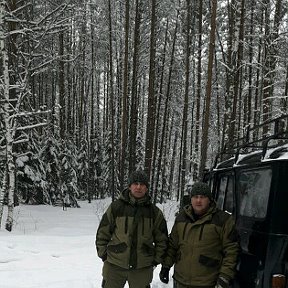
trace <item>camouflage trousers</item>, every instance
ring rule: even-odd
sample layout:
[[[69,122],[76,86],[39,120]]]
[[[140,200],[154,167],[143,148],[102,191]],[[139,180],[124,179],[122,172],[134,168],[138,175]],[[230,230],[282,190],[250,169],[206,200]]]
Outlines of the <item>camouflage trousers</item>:
[[[102,273],[103,279],[101,288],[124,288],[126,282],[128,282],[129,288],[150,288],[150,283],[152,282],[153,274],[153,266],[145,268],[131,270],[122,268],[105,261],[103,266]]]

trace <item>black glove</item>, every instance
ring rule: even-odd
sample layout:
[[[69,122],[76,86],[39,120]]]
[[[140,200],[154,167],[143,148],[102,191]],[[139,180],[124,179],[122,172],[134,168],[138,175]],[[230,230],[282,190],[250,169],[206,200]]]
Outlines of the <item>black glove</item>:
[[[160,264],[155,261],[153,261],[152,264],[153,267],[157,267],[158,264]]]
[[[159,277],[162,282],[166,284],[168,284],[169,280],[169,272],[170,268],[162,266],[161,270],[159,274]]]
[[[107,257],[107,254],[104,254],[101,258],[103,262],[106,261]]]
[[[229,288],[229,280],[222,276],[219,276],[218,281],[217,279],[217,283],[215,287],[216,288]]]

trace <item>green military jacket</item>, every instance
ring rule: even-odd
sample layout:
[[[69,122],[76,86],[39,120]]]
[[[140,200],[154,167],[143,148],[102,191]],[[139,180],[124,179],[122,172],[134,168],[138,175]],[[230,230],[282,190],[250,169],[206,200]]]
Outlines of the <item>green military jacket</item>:
[[[215,207],[215,203],[213,202],[208,212],[198,219],[194,218],[191,205],[187,205],[176,218],[169,239],[169,247],[164,262],[164,266],[171,267],[175,263],[173,279],[184,285],[195,287],[214,287],[220,274],[229,280],[233,279],[239,250],[238,238],[235,229],[233,218],[227,213],[222,211]]]
[[[160,209],[151,203],[150,197],[147,195],[143,198],[137,200],[130,195],[129,189],[125,189],[122,193],[119,198],[110,205],[100,221],[96,236],[96,247],[99,258],[106,260],[110,263],[126,269],[134,269],[147,267],[161,263],[168,243],[168,235],[166,222]]]

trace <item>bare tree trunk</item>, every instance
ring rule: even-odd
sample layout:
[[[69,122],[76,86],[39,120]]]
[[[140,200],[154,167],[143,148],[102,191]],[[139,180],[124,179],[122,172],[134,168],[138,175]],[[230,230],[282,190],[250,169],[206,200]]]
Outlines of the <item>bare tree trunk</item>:
[[[114,134],[114,101],[113,96],[114,98],[113,85],[113,61],[112,36],[113,38],[112,31],[112,17],[111,4],[111,0],[109,0],[109,50],[110,48],[109,55],[109,59],[110,67],[109,71],[110,71],[109,75],[110,81],[110,102],[109,100],[110,107],[109,111],[110,115],[110,119],[111,139],[111,177],[112,201],[114,201],[115,197],[115,173],[114,168],[115,158],[114,151],[115,153]]]
[[[129,57],[128,59],[129,53],[129,28],[130,20],[129,22],[130,12],[130,0],[126,0],[125,3],[126,3],[125,8],[125,45],[124,60],[123,87],[122,106],[122,110],[121,133],[121,144],[120,161],[119,178],[120,186],[120,190],[122,190],[124,185],[124,176],[126,157],[127,130],[127,113],[128,109],[127,109],[128,87],[128,67]]]
[[[249,60],[248,77],[248,81],[249,85],[247,99],[247,105],[244,110],[245,115],[244,120],[244,126],[247,126],[251,124],[252,116],[252,95],[253,97],[252,90],[252,85],[253,69],[252,65],[253,61],[254,50],[253,45],[253,37],[252,37],[254,29],[253,30],[254,16],[255,11],[254,13],[255,0],[251,0],[251,13],[249,33],[250,34],[249,45]]]
[[[154,136],[155,128],[155,91],[154,87],[155,77],[155,66],[156,44],[155,32],[156,30],[156,0],[152,0],[151,20],[150,41],[150,53],[149,76],[148,100],[148,110],[147,121],[146,132],[145,155],[145,169],[150,179],[151,166],[153,151]]]
[[[237,42],[239,43],[237,60],[235,77],[234,84],[235,82],[234,93],[234,97],[236,100],[236,104],[237,102],[237,98],[239,99],[238,110],[238,115],[236,116],[238,119],[238,127],[235,134],[239,137],[241,137],[243,132],[242,127],[244,127],[242,119],[243,104],[242,103],[243,99],[242,98],[242,89],[243,81],[242,83],[243,73],[243,69],[242,65],[243,61],[243,51],[244,49],[243,45],[244,41],[244,37],[245,19],[246,19],[245,14],[245,0],[241,0],[238,4],[240,13],[239,17],[239,21],[237,29],[239,32],[238,40]],[[236,124],[236,121],[233,122]]]
[[[81,74],[79,78],[80,93],[79,93],[78,120],[77,142],[78,146],[83,136],[84,139],[85,130],[87,129],[84,129],[85,120],[86,112],[85,114],[86,102],[86,98],[85,75],[86,67],[85,69],[86,63],[86,47],[87,37],[86,32],[87,34],[86,23],[87,16],[86,13],[86,7],[84,7],[83,10],[84,11],[82,27],[81,28],[81,32],[80,36],[81,40],[80,42],[82,47],[81,55],[82,61],[82,67],[80,68]]]
[[[132,87],[131,96],[131,108],[129,126],[130,131],[129,136],[129,175],[136,167],[136,142],[137,134],[138,112],[138,88],[137,90],[138,83],[137,78],[138,80],[138,57],[140,34],[140,29],[141,13],[138,0],[136,0],[136,7],[134,35],[134,40],[133,63]]]
[[[288,105],[287,104],[288,100],[287,102],[287,98],[283,98],[281,101],[281,109],[283,114],[286,114],[287,112]],[[285,90],[284,95],[288,95],[288,66],[286,66],[286,70],[285,85]]]
[[[1,53],[4,83],[1,89],[4,97],[3,98],[4,104],[2,107],[4,118],[5,135],[6,143],[6,150],[7,172],[5,168],[5,171],[3,185],[1,191],[0,199],[4,199],[4,195],[1,193],[6,193],[6,186],[8,189],[8,212],[5,229],[12,232],[13,220],[14,202],[15,180],[15,166],[13,154],[13,143],[15,132],[15,121],[17,120],[11,118],[9,113],[10,107],[10,80],[8,66],[9,68],[9,63],[8,52],[7,50],[4,23],[5,7],[4,2],[1,2],[0,15],[0,37]],[[16,3],[11,3],[11,8],[16,9]],[[2,206],[1,210],[3,211],[3,200],[0,204]],[[8,187],[5,185],[8,184]]]
[[[180,200],[181,202],[184,194],[185,182],[185,181],[187,162],[187,129],[188,115],[189,97],[188,99],[189,93],[189,89],[190,67],[190,54],[191,48],[190,50],[191,34],[191,9],[192,9],[190,0],[186,1],[187,8],[186,33],[187,33],[186,38],[186,44],[185,71],[185,92],[183,110],[182,128],[182,132],[181,136],[183,145],[182,146],[182,163],[180,164],[181,168],[180,193]]]
[[[0,3],[0,49],[2,61],[1,60],[2,65],[1,69],[3,72],[3,83],[0,87],[1,94],[3,97],[4,104],[1,104],[0,109],[1,114],[3,114],[5,129],[5,131],[9,131],[10,127],[9,126],[9,82],[8,59],[8,56],[5,43],[6,41],[4,25],[5,6],[4,1]],[[5,166],[3,177],[0,190],[0,226],[1,228],[2,219],[4,204],[4,197],[7,190],[7,186],[8,176],[7,166]],[[6,148],[8,144],[6,141]],[[2,96],[0,98],[2,101]],[[6,138],[8,136],[6,133]]]
[[[273,100],[272,102],[274,91],[274,85],[275,71],[277,59],[277,39],[279,36],[279,27],[281,19],[284,15],[282,12],[281,14],[282,0],[276,0],[274,19],[274,24],[271,29],[270,19],[271,15],[271,5],[270,0],[264,0],[265,8],[265,45],[264,66],[264,70],[263,93],[263,101],[262,105],[263,109],[263,116],[262,118],[264,122],[270,119],[271,115]],[[263,135],[265,136],[268,132],[268,125],[263,126]]]
[[[199,0],[199,5],[198,32],[198,53],[197,58],[198,62],[197,69],[197,79],[196,100],[196,109],[195,130],[195,145],[194,154],[197,159],[199,159],[198,150],[199,152],[199,146],[200,124],[200,108],[201,110],[200,103],[202,87],[202,19],[203,1]],[[194,160],[193,171],[193,180],[195,181],[198,177],[198,167],[199,163],[195,161]]]
[[[88,133],[89,137],[88,142],[88,147],[87,151],[88,153],[88,174],[87,189],[87,193],[88,203],[92,203],[91,202],[93,196],[93,192],[95,188],[97,189],[94,177],[94,175],[98,173],[93,170],[95,169],[94,164],[95,153],[94,148],[96,140],[96,133],[94,125],[95,119],[94,115],[95,113],[95,99],[96,95],[95,90],[95,65],[96,67],[95,58],[95,48],[94,35],[95,31],[92,23],[93,21],[91,10],[90,11],[90,33],[91,55],[91,90],[90,113],[90,133]]]
[[[73,42],[73,33],[70,28],[68,35],[65,45],[66,49],[68,55],[67,56],[68,61],[65,72],[67,76],[67,117],[66,122],[67,120],[66,126],[67,134],[70,135],[73,133],[73,120],[74,118],[72,114],[73,98],[73,80],[74,76],[73,69],[74,71],[73,66],[71,62],[72,55],[74,54],[73,48],[71,47]]]
[[[8,176],[7,169],[7,165],[6,165],[3,173],[3,177],[1,186],[0,191],[0,229],[1,227],[2,219],[3,215],[4,205],[4,200],[5,194],[7,190],[8,182],[7,184]]]
[[[236,9],[236,15],[237,23],[235,31],[236,35],[235,36],[237,46],[234,49],[235,56],[232,58],[235,59],[232,63],[233,73],[233,85],[231,82],[233,89],[233,101],[231,114],[230,121],[230,125],[228,131],[228,143],[232,143],[236,133],[235,134],[236,121],[237,117],[236,117],[239,94],[240,79],[241,65],[243,54],[243,44],[244,30],[243,32],[244,26],[244,14],[245,0],[237,0],[236,3],[237,4]],[[240,16],[238,10],[238,6],[240,11]]]
[[[172,125],[167,125],[167,129],[166,134],[164,145],[164,155],[161,179],[161,187],[160,192],[161,190],[160,199],[160,203],[162,203],[164,198],[164,194],[169,200],[173,194],[170,188],[170,186],[168,176],[170,172],[169,169],[170,165],[168,165],[169,161],[170,152],[171,144],[172,130],[173,132]],[[170,119],[171,123],[172,123],[173,119]]]
[[[264,53],[263,74],[263,93],[262,112],[263,110],[262,118],[263,122],[267,121],[269,119],[270,115],[269,111],[270,109],[270,99],[271,93],[270,95],[271,90],[269,78],[269,74],[272,73],[270,65],[271,65],[271,56],[268,54],[272,51],[270,51],[271,42],[270,19],[271,7],[270,0],[265,0],[264,3],[265,6],[264,11],[265,11],[264,15],[265,21],[265,43],[264,45],[265,49]],[[268,127],[269,126],[265,125],[262,132],[264,136],[265,135],[266,135],[268,131]]]
[[[166,58],[166,54],[168,38],[168,31],[169,21],[167,17],[166,24],[164,46],[162,54],[161,64],[159,68],[160,78],[159,90],[158,95],[158,99],[157,104],[154,105],[157,106],[156,119],[155,129],[154,146],[153,150],[154,150],[151,169],[151,173],[152,175],[150,183],[152,188],[152,192],[154,193],[154,203],[156,203],[158,191],[158,187],[159,173],[157,176],[155,172],[159,163],[160,155],[158,156],[158,151],[161,155],[161,153],[160,149],[158,150],[159,138],[163,137],[159,135],[161,129],[160,128],[160,118],[161,120],[160,113],[162,104],[163,92],[163,85],[165,66]],[[158,163],[157,165],[155,164]]]
[[[221,131],[224,135],[224,132],[221,125],[224,121],[222,123],[222,116],[220,111],[221,111],[220,107],[222,106],[220,102],[221,96],[219,91],[220,91],[218,76],[218,64],[217,60],[216,53],[214,53],[215,63],[215,73],[216,91],[216,103],[217,126],[216,124],[217,130],[217,144],[218,142],[217,152],[218,154],[221,150]]]
[[[210,107],[212,88],[212,77],[213,63],[215,44],[216,19],[217,13],[217,0],[212,0],[211,26],[210,35],[208,62],[208,67],[207,72],[208,76],[206,90],[206,101],[203,130],[201,145],[201,158],[199,170],[200,180],[203,176],[203,175],[207,158],[208,136],[209,125]]]
[[[260,109],[261,111],[260,104],[261,93],[260,90],[260,70],[257,66],[256,71],[256,78],[255,87],[254,102],[253,125],[255,126],[259,124],[260,122]],[[261,36],[258,46],[257,52],[258,50],[257,59],[257,63],[261,63],[262,54],[261,52],[261,48],[263,44],[263,41]],[[261,30],[258,32],[262,35],[263,33],[263,27],[264,17],[263,12],[261,12],[260,25]],[[253,134],[253,140],[258,139],[258,131],[255,131]]]
[[[8,122],[10,121],[9,117],[5,119],[6,133],[6,141],[7,139],[6,149],[8,173],[8,211],[5,229],[9,231],[12,231],[13,221],[14,203],[15,181],[15,164],[13,156],[13,139],[12,130]]]
[[[172,188],[174,181],[175,164],[176,160],[177,153],[178,135],[178,131],[176,130],[174,138],[173,147],[172,151],[173,151],[171,159],[170,171],[169,180],[169,184],[170,190],[172,190],[171,187]],[[177,193],[177,199],[175,200],[179,201],[179,193]],[[178,188],[177,191],[179,191]],[[178,184],[177,186],[179,186]]]
[[[161,173],[161,166],[164,171],[165,165],[162,165],[162,157],[164,150],[164,140],[166,139],[168,122],[168,111],[171,94],[170,92],[171,84],[172,73],[173,69],[174,59],[175,47],[177,35],[178,25],[178,15],[177,13],[177,17],[175,30],[173,40],[171,56],[170,62],[168,79],[167,84],[166,96],[165,103],[162,128],[161,139],[159,150],[159,156],[156,174],[155,188],[156,187],[155,191],[156,191],[158,186],[160,171]],[[163,190],[161,190],[160,204],[163,200]],[[157,193],[155,192],[154,199],[154,203],[156,203]],[[164,175],[164,173],[161,174]]]
[[[65,85],[64,64],[63,58],[64,54],[64,33],[62,30],[59,34],[59,79],[58,83],[59,89],[59,95],[60,115],[60,124],[59,122],[60,128],[60,135],[61,139],[64,139],[66,130],[66,124],[67,122],[65,118],[66,113],[65,112],[66,108],[65,101]]]

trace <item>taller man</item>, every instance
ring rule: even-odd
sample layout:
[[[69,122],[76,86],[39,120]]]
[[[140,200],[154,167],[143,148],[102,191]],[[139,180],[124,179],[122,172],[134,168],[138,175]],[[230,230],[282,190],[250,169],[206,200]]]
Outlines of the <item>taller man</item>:
[[[130,288],[149,288],[153,277],[153,267],[161,263],[167,246],[168,236],[167,225],[161,210],[152,203],[148,191],[149,183],[147,175],[142,171],[135,171],[129,177],[128,182],[128,188],[124,190],[116,201],[112,202],[103,216],[99,225],[96,237],[96,246],[98,255],[104,262],[102,273],[103,277],[102,288],[123,288],[127,281]]]

